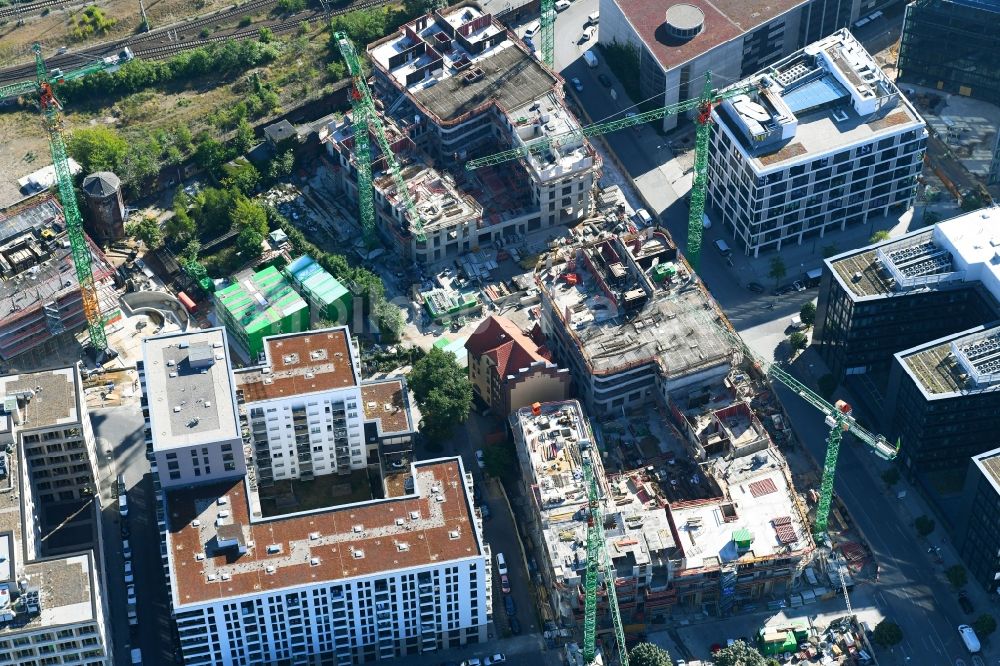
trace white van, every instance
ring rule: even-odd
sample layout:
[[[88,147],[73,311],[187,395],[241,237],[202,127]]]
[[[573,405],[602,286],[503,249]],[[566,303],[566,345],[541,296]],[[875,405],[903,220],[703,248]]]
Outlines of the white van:
[[[506,575],[508,572],[504,556],[502,552],[498,552],[495,557],[496,557],[497,567],[497,571],[499,575]]]
[[[122,517],[127,517],[128,511],[127,496],[123,494],[118,497],[119,503],[119,512]]]
[[[532,38],[538,31],[540,27],[540,22],[537,20],[530,23],[526,28],[523,34],[523,38]]]
[[[652,225],[653,220],[649,212],[645,208],[641,208],[635,211],[635,218],[642,226],[647,227]]]
[[[599,11],[595,11],[587,16],[586,25],[597,25],[599,22]]]
[[[731,250],[725,240],[720,239],[713,242],[717,250],[725,257],[731,256]]]
[[[131,651],[131,664],[136,665],[140,665],[142,662],[142,656],[140,648],[133,648]]]

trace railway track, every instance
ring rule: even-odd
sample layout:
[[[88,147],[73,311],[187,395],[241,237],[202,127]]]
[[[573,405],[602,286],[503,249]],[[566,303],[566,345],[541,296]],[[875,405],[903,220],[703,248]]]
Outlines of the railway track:
[[[0,20],[8,20],[16,18],[20,18],[28,14],[38,12],[55,7],[61,7],[64,5],[71,4],[74,0],[40,0],[36,2],[18,3],[8,6],[0,8]]]
[[[330,17],[387,4],[390,0],[362,0],[346,7],[329,12],[318,10],[300,13],[289,19],[262,22],[252,27],[203,38],[199,34],[203,28],[236,19],[276,4],[277,0],[250,0],[241,5],[223,10],[214,14],[175,24],[115,41],[101,44],[75,51],[46,58],[46,66],[50,69],[59,68],[66,71],[129,47],[136,57],[151,59],[163,59],[182,51],[232,39],[239,41],[255,38],[262,27],[267,27],[277,34],[293,31],[304,21]],[[0,83],[9,83],[33,78],[36,72],[33,62],[0,70]],[[67,0],[41,0],[34,3],[23,3],[21,7],[68,4]],[[171,41],[171,33],[178,36],[178,41]]]

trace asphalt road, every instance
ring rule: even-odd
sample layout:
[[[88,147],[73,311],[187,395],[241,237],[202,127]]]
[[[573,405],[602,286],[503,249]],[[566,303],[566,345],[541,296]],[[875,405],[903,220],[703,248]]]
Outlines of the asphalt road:
[[[142,648],[144,663],[174,664],[172,656],[173,632],[160,553],[154,498],[149,463],[146,458],[143,429],[144,421],[138,405],[91,410],[90,415],[97,442],[101,491],[104,498],[104,544],[111,624],[115,649],[115,665],[130,664],[130,648]],[[127,492],[129,513],[127,520],[136,588],[138,626],[128,626],[121,523],[117,502],[111,499],[111,488],[118,474],[123,475]],[[114,455],[109,459],[104,453],[110,447]]]

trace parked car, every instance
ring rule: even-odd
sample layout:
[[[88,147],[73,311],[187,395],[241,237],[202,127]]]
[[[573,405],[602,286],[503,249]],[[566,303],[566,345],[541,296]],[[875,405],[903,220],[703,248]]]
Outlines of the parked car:
[[[756,282],[749,282],[747,285],[748,290],[754,293],[764,293],[765,289],[764,286]]]
[[[126,561],[124,565],[124,577],[126,583],[133,583],[134,579],[132,565],[130,561]]]
[[[129,538],[130,534],[130,530],[127,521],[123,520],[120,527],[121,531],[121,536],[123,540]]]
[[[475,450],[475,455],[478,465],[480,469],[485,469],[485,463],[484,454],[482,450]]]
[[[132,552],[130,546],[129,539],[123,539],[123,556],[125,560],[130,560],[132,557]]]
[[[582,44],[588,42],[593,38],[595,30],[592,26],[587,26],[589,27],[584,28],[578,41],[578,43]]]
[[[974,612],[975,608],[973,604],[965,591],[961,591],[958,598],[959,604],[964,612],[967,614],[971,614]]]
[[[501,575],[501,589],[503,594],[510,594],[511,588],[509,583],[509,579],[507,575]]]
[[[134,607],[128,609],[127,618],[128,616],[128,622],[131,627],[135,627],[138,623],[136,610]]]
[[[571,2],[568,0],[558,0],[554,3],[554,7],[557,12],[563,11],[571,6]]]
[[[495,664],[503,663],[506,661],[504,653],[498,653],[485,658],[485,666],[491,666]]]
[[[482,661],[478,658],[470,658],[470,659],[463,661],[460,666],[482,666]]]
[[[508,616],[512,616],[516,615],[517,610],[515,602],[511,596],[505,594],[504,599],[504,603],[505,611]]]
[[[574,89],[578,92],[583,92],[583,85],[579,78],[574,77],[571,79],[571,83]]]
[[[613,83],[609,77],[604,73],[602,72],[598,74],[598,79],[601,84],[609,88],[613,86]]]
[[[135,588],[134,584],[127,585],[127,601],[128,605],[133,606],[136,604]]]

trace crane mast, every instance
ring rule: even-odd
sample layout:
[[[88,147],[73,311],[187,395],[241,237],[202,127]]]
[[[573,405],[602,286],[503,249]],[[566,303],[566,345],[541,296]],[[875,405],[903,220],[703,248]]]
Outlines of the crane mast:
[[[386,161],[397,191],[409,216],[409,220],[418,244],[427,242],[422,221],[403,178],[399,165],[392,151],[380,120],[359,58],[353,44],[345,33],[337,32],[334,36],[341,54],[345,61],[352,79],[351,102],[354,116],[352,125],[358,174],[359,215],[366,242],[370,248],[377,244],[369,131],[373,133]]]
[[[540,7],[541,12],[540,27],[542,46],[542,61],[550,68],[554,68],[554,30],[556,15],[554,4],[554,0],[541,0]]]
[[[588,494],[587,558],[584,588],[585,598],[584,639],[583,656],[587,664],[593,663],[596,657],[596,615],[598,580],[599,572],[603,574],[609,609],[614,629],[621,666],[629,666],[623,627],[620,615],[615,585],[616,573],[613,564],[605,546],[604,519],[601,494],[590,456],[598,454],[595,449],[583,453],[583,471]]]

